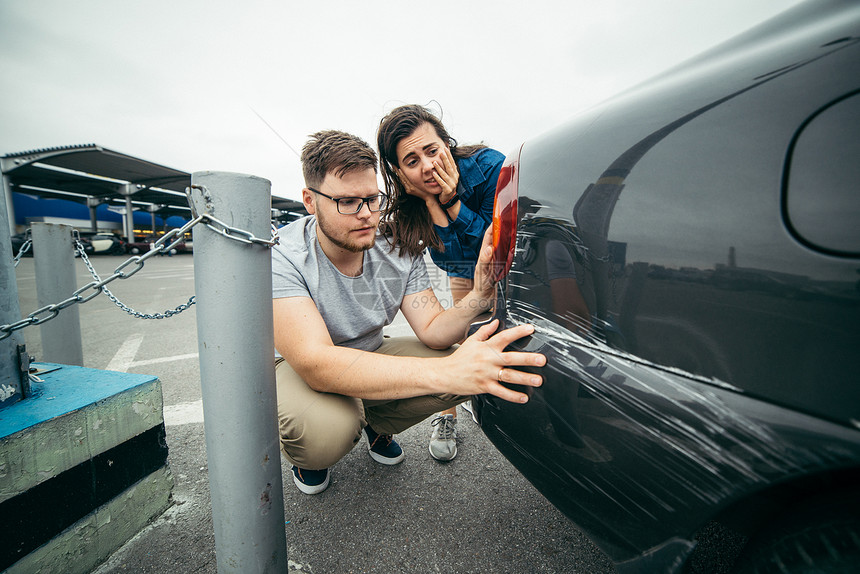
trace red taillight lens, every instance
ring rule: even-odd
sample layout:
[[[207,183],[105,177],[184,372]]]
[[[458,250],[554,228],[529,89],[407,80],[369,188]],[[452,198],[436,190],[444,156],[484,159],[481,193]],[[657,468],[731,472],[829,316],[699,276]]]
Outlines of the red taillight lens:
[[[498,281],[505,277],[510,269],[515,251],[517,224],[518,174],[519,152],[508,158],[501,169],[496,189],[493,213],[493,248],[492,273],[494,281]]]

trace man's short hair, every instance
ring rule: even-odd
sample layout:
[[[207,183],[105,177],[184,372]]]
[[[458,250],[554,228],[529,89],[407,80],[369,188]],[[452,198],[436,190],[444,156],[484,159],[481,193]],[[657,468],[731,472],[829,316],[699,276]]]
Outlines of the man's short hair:
[[[312,134],[302,149],[301,160],[306,187],[319,188],[327,174],[331,173],[337,177],[341,177],[349,172],[371,169],[377,172],[377,156],[373,149],[361,138],[341,131],[331,130],[326,130]]]

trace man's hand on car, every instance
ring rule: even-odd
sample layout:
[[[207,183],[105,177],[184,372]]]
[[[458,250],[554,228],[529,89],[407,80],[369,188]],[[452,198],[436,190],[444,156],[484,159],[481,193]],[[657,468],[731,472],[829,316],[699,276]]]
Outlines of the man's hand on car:
[[[445,365],[442,371],[446,385],[446,390],[455,394],[468,395],[489,393],[510,402],[523,403],[528,402],[528,395],[508,388],[500,383],[537,387],[542,384],[542,376],[515,369],[520,366],[543,367],[546,363],[546,357],[538,353],[503,351],[507,346],[520,338],[531,335],[534,331],[534,327],[526,324],[520,325],[495,333],[499,325],[499,320],[494,320],[479,329],[464,341],[452,355],[441,360]]]

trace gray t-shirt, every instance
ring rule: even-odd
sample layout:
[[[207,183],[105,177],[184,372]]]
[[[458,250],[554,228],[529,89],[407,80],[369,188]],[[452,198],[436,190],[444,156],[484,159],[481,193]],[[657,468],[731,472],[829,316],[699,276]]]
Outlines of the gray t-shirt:
[[[378,236],[374,247],[364,253],[362,274],[357,277],[349,277],[341,273],[330,261],[320,247],[317,236],[317,224],[315,216],[308,216],[291,223],[279,230],[280,244],[272,248],[273,298],[298,297],[311,297],[324,320],[334,344],[369,351],[376,350],[383,342],[382,328],[392,322],[405,296],[429,289],[431,285],[423,257],[400,256],[398,248],[392,251],[384,238]]]

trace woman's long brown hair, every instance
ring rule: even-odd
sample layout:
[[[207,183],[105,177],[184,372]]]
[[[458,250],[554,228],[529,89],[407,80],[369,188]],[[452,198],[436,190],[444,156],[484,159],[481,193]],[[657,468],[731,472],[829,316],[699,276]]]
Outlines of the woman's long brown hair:
[[[455,160],[468,157],[487,146],[481,145],[458,146],[456,140],[450,136],[439,118],[428,109],[418,105],[405,105],[394,109],[381,120],[377,135],[380,169],[389,200],[384,212],[381,226],[392,245],[413,256],[420,255],[427,246],[440,251],[445,250],[435,230],[428,210],[422,200],[407,193],[395,170],[399,167],[396,151],[398,143],[425,123],[430,124],[443,143],[447,143]]]

